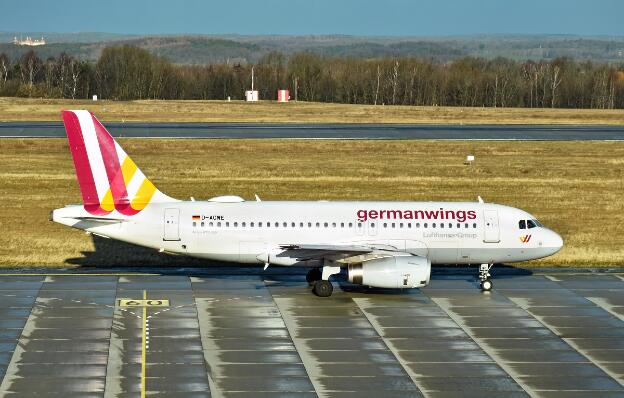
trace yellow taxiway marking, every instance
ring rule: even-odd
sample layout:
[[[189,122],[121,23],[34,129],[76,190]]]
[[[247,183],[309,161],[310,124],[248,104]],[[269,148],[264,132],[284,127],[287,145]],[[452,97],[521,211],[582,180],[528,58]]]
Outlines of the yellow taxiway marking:
[[[118,305],[121,307],[169,307],[169,299],[151,299],[147,300],[131,299],[118,299]]]
[[[145,398],[146,394],[146,348],[147,326],[147,307],[145,304],[142,308],[142,340],[141,363],[141,398]],[[143,300],[147,302],[147,293],[144,289],[143,294]]]

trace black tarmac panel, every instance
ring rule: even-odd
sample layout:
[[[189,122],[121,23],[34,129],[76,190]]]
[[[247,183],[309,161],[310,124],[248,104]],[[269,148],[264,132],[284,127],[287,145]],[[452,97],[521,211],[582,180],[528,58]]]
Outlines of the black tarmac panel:
[[[434,274],[429,288],[400,292],[357,287],[337,278],[331,298],[320,298],[312,295],[301,270],[212,268],[208,270],[182,270],[151,274],[142,272],[118,274],[96,270],[100,274],[64,271],[48,274],[0,274],[0,397],[191,397],[538,397],[624,397],[624,280],[620,274],[581,275],[561,273],[538,275],[506,275],[495,279],[496,289],[482,294],[472,276]]]

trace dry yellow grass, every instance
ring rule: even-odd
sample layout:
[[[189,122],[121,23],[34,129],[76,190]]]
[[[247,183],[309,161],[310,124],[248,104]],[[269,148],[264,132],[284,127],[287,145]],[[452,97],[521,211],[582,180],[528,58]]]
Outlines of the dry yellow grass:
[[[317,141],[241,140],[152,140],[126,139],[120,141],[125,149],[161,190],[175,197],[187,198],[191,195],[199,199],[225,194],[237,194],[251,199],[256,192],[264,199],[354,200],[359,199],[402,200],[475,200],[481,194],[485,200],[523,208],[563,235],[566,245],[559,254],[533,264],[590,266],[624,265],[624,144],[617,142],[447,142],[425,141]],[[95,255],[92,239],[83,233],[48,221],[49,210],[81,201],[66,140],[60,139],[2,139],[0,143],[0,195],[2,199],[0,214],[0,266],[65,266],[69,263],[94,264],[189,264],[187,259],[163,257],[150,251],[115,250],[110,241],[100,242]],[[462,163],[468,153],[477,155],[476,165],[467,166]]]
[[[188,122],[273,122],[312,123],[389,123],[422,124],[585,124],[624,125],[624,110],[531,109],[507,108],[418,107],[406,106],[380,106],[294,102],[283,104],[270,101],[262,101],[258,103],[248,103],[240,101],[121,101],[53,100],[14,98],[0,98],[0,121],[60,121],[59,112],[63,109],[89,109],[104,121]]]

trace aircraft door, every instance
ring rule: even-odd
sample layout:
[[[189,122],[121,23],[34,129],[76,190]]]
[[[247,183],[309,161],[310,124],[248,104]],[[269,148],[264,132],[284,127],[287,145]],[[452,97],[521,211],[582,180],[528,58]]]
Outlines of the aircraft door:
[[[167,208],[164,212],[164,221],[163,240],[168,241],[180,241],[179,226],[179,216],[180,210],[176,208]]]
[[[496,243],[500,242],[500,234],[498,214],[497,210],[484,210],[484,221],[483,225],[484,229],[484,242],[489,243]]]

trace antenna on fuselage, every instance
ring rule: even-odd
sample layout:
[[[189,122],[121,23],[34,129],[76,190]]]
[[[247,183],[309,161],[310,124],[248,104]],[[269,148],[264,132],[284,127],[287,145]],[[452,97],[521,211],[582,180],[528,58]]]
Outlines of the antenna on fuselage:
[[[484,203],[484,201],[481,196],[478,196],[478,202],[480,203]]]
[[[256,194],[255,195],[254,193],[255,199],[257,202],[261,202],[261,201],[260,197]]]

